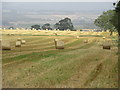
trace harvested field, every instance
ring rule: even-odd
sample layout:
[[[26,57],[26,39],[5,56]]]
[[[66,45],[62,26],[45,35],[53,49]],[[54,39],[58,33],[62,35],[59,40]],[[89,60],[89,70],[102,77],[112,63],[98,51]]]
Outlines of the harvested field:
[[[109,33],[103,32],[96,33],[88,32],[83,32],[81,33],[77,31],[60,31],[56,33],[59,35],[53,35],[54,31],[48,31],[47,33],[44,31],[24,31],[24,30],[16,32],[15,30],[11,31],[7,30],[2,34],[3,40],[7,40],[11,42],[11,46],[12,50],[6,51],[8,50],[2,51],[2,55],[3,61],[2,59],[3,77],[3,88],[117,88],[118,86],[118,55],[117,40],[117,36],[109,36]],[[101,45],[104,41],[103,36],[107,41],[107,39],[111,40],[112,44],[110,50],[103,49],[102,45]],[[58,39],[62,41],[64,41],[64,49],[56,49],[54,39]],[[18,38],[20,38],[26,41],[26,43],[21,45],[23,46],[18,48],[14,46],[17,39]],[[88,43],[84,43],[85,39],[90,41]],[[32,34],[33,32],[37,33],[33,36]],[[14,35],[8,35],[6,34],[16,34]],[[76,36],[79,36],[79,39],[76,38]],[[27,33],[28,34],[23,34],[23,33]],[[95,35],[98,34],[100,35]]]

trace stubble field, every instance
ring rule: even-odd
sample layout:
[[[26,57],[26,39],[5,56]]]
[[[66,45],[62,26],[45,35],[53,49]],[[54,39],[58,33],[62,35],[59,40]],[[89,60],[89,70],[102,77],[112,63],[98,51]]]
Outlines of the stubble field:
[[[14,30],[3,30],[2,35],[2,39],[5,40],[10,41],[12,50],[6,50],[2,51],[2,57],[3,79],[3,88],[117,88],[118,86],[118,56],[117,39],[117,35],[109,36],[109,32],[91,32],[69,31],[40,31]],[[64,41],[65,44],[64,49],[55,49],[55,46],[54,39],[58,39]],[[18,38],[24,39],[26,40],[26,44],[25,44],[20,47],[15,47],[15,42]],[[102,48],[102,44],[107,41],[111,43],[111,50],[107,50]],[[84,43],[84,40],[88,40],[88,43]],[[101,38],[103,37],[107,37],[105,39]],[[76,36],[80,36],[77,39]]]

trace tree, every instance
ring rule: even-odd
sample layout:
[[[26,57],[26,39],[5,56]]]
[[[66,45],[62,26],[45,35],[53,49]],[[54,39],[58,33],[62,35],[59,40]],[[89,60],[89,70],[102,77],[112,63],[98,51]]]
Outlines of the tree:
[[[61,24],[57,23],[54,25],[55,29],[59,29],[60,27],[60,25]]]
[[[119,37],[118,35],[118,57],[120,54],[120,0],[117,4],[117,7],[116,5],[114,12],[115,10],[115,13],[113,17],[112,18],[112,22],[111,20],[112,23],[115,27],[117,29]],[[118,73],[120,70],[120,65],[118,65]],[[118,86],[120,86],[120,82],[119,81]],[[118,60],[119,62],[119,57]],[[115,3],[114,4],[115,6]]]
[[[40,29],[40,25],[35,24],[37,25],[32,25],[31,27],[31,31],[33,29],[39,30]]]
[[[114,30],[115,32],[115,27],[114,26],[111,22],[112,18],[114,15],[115,11],[113,10],[108,10],[107,12],[103,12],[102,16],[101,14],[96,20],[95,18],[94,24],[104,30],[104,31],[108,30],[112,33],[110,33],[111,36]]]
[[[119,37],[120,35],[120,25],[119,27],[120,23],[120,1],[119,1],[116,6],[114,12],[115,10],[115,12],[111,20],[111,22],[114,26],[118,32]],[[115,5],[115,3],[112,4]]]
[[[66,29],[73,30],[74,28],[74,27],[72,23],[70,18],[66,18],[61,20],[53,26],[56,27],[54,28],[61,30],[68,30]]]
[[[10,29],[14,29],[14,27],[12,26],[10,27],[8,28]]]
[[[52,28],[51,28],[49,23],[47,23],[43,25],[42,28],[44,30],[49,29],[47,30],[52,30]]]

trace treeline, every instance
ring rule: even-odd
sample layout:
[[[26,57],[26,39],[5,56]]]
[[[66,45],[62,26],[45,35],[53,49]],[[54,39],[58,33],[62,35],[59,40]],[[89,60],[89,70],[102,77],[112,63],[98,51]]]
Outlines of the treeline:
[[[69,30],[67,29],[71,30],[75,30],[70,18],[65,18],[59,21],[59,22],[54,25],[54,27],[57,31],[58,29],[61,30]],[[39,25],[38,24],[34,25],[31,26],[31,29],[42,30],[40,29],[45,30],[47,29],[48,30],[52,30],[52,29],[49,23],[47,23],[42,26],[42,27]]]
[[[105,31],[108,30],[112,33],[109,34],[112,35],[113,31],[117,31],[120,37],[120,25],[119,27],[120,17],[119,19],[120,15],[120,0],[117,4],[115,3],[112,4],[115,5],[115,9],[113,10],[109,10],[105,12],[101,13],[103,14],[101,15],[96,19],[95,18],[94,24],[100,28],[102,28],[100,29]],[[68,30],[68,29],[72,31],[73,29],[73,31],[75,30],[71,20],[70,18],[65,18],[61,20],[54,25],[54,27],[57,31],[58,29],[61,30]],[[43,26],[37,25],[39,24],[33,25],[32,24],[31,29],[42,30],[40,29],[44,30],[49,29],[47,30],[52,30],[51,25],[48,23],[44,24]],[[13,27],[9,27],[12,28],[13,30]]]
[[[51,27],[50,23],[47,23],[42,26],[41,26],[38,24],[32,25],[30,29],[33,30],[33,29],[38,30],[54,30],[52,29],[61,30],[68,30],[75,31],[75,29],[72,22],[70,18],[65,18],[63,19],[62,19],[54,25],[54,28]],[[16,29],[12,26],[7,29]],[[26,27],[25,29],[27,29]]]

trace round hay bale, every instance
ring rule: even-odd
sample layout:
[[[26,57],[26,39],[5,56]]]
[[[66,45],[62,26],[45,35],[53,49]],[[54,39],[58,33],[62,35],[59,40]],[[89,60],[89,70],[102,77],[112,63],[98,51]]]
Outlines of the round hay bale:
[[[56,35],[57,35],[57,33],[53,33]]]
[[[55,42],[59,40],[58,39],[54,39]]]
[[[55,43],[56,50],[57,49],[64,49],[64,42],[57,39],[54,39]]]
[[[14,46],[18,47],[21,47],[21,41],[16,41],[16,45]]]
[[[88,43],[88,40],[84,40],[84,43]]]
[[[58,39],[54,39],[56,50],[57,48],[57,43]]]
[[[21,44],[25,44],[27,42],[25,40],[21,40]]]
[[[18,38],[17,41],[21,41],[21,38]]]
[[[103,49],[106,49],[110,50],[111,48],[111,44],[107,42],[103,43]]]
[[[0,43],[3,51],[4,50],[11,50],[10,42],[8,41],[2,41],[4,40],[0,41]]]
[[[79,36],[76,36],[77,39],[79,39]]]
[[[102,38],[105,39],[105,37]]]

